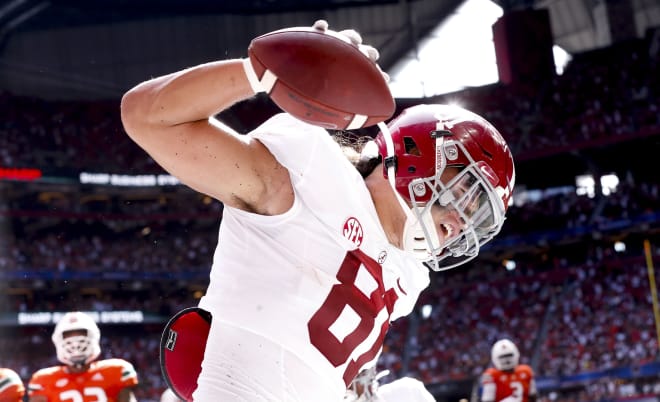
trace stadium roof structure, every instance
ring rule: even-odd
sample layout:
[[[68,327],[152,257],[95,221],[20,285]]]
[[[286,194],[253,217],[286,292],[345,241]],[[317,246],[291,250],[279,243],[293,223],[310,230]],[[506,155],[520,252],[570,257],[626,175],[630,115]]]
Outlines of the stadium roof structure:
[[[377,47],[381,53],[380,65],[387,70],[462,4],[461,0],[126,0],[0,0],[0,90],[48,98],[115,98],[136,83],[146,78],[202,62],[229,57],[244,57],[249,40],[258,35],[281,27],[310,25],[318,18],[328,19],[333,29],[358,28],[366,42]],[[608,45],[611,39],[604,30],[602,5],[616,0],[494,0],[506,11],[527,8],[549,8],[555,43],[570,53],[577,53]],[[633,15],[638,30],[660,25],[660,6],[656,0],[631,0]]]

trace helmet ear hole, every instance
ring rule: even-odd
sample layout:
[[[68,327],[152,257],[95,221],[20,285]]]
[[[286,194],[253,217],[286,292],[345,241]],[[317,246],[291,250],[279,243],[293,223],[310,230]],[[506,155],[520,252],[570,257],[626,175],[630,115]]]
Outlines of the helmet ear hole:
[[[409,137],[404,137],[403,140],[406,154],[417,156],[421,156],[421,154],[419,148],[413,138]]]

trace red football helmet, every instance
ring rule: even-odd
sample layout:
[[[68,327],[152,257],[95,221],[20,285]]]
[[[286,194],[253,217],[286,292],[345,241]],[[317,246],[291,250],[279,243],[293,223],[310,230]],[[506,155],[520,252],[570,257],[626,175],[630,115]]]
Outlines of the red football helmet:
[[[408,217],[403,237],[404,249],[412,251],[432,269],[438,271],[455,267],[475,257],[481,246],[494,237],[501,229],[515,182],[515,171],[512,155],[505,141],[500,134],[488,121],[473,113],[457,106],[445,105],[418,105],[406,109],[387,125],[379,124],[381,130],[376,139],[380,155],[383,159],[384,174],[392,186]]]

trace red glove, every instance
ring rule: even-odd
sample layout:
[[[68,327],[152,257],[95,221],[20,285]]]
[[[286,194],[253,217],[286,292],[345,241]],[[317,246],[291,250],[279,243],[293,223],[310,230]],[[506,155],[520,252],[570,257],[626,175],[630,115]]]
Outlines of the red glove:
[[[190,307],[179,312],[169,320],[162,335],[160,349],[160,362],[162,374],[168,385],[179,398],[186,401],[192,401],[192,395],[197,387],[197,380],[201,371],[201,367],[211,322],[211,313],[196,307]]]

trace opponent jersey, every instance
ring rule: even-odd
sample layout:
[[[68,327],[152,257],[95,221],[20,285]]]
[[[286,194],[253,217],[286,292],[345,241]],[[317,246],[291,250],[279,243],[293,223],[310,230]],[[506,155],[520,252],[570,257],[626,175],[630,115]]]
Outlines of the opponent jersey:
[[[34,373],[28,385],[28,393],[30,397],[42,395],[47,397],[48,402],[69,402],[73,401],[80,402],[94,402],[103,401],[112,402],[117,401],[119,393],[123,388],[136,386],[138,382],[137,374],[131,363],[121,359],[108,359],[93,362],[87,371],[80,373],[72,373],[67,366],[56,366],[42,369]]]
[[[0,368],[0,402],[22,402],[25,392],[24,384],[17,373],[7,368]]]
[[[378,397],[378,402],[435,402],[435,399],[431,393],[427,390],[422,382],[416,379],[408,377],[405,377],[386,384],[379,386],[377,393]]]
[[[374,364],[390,321],[410,313],[420,292],[429,284],[429,270],[413,257],[390,244],[380,223],[369,192],[362,178],[326,130],[300,121],[286,114],[278,114],[248,135],[261,141],[289,172],[295,195],[293,206],[285,213],[275,216],[264,216],[228,207],[224,208],[208,290],[198,306],[212,313],[213,319],[250,331],[270,339],[298,357],[342,395],[354,376],[367,364]]]
[[[528,402],[530,395],[536,395],[536,387],[532,368],[527,365],[521,364],[515,367],[514,372],[502,371],[495,368],[490,368],[485,371],[481,378],[482,394],[481,400],[499,402],[506,398],[510,398],[506,402]]]

